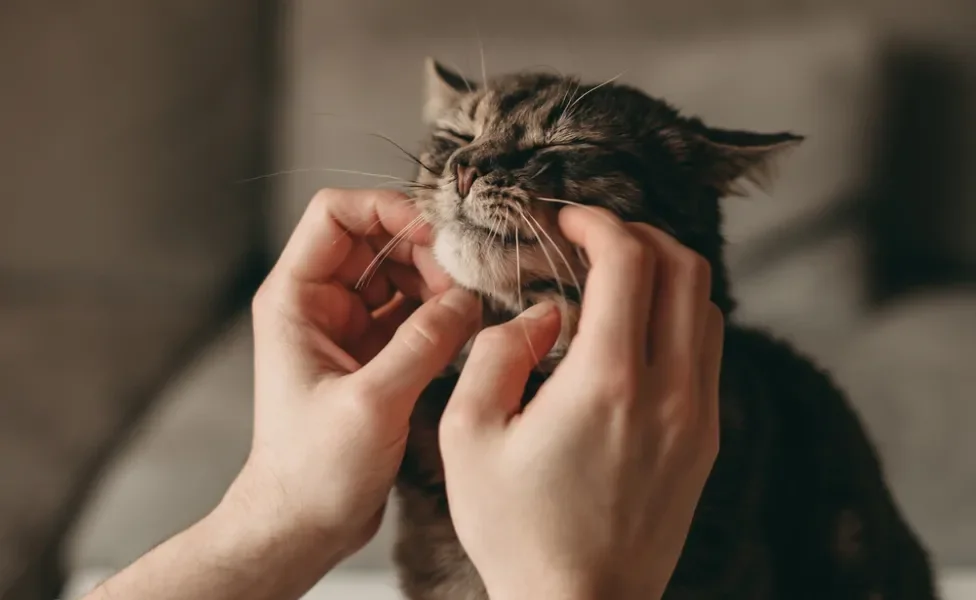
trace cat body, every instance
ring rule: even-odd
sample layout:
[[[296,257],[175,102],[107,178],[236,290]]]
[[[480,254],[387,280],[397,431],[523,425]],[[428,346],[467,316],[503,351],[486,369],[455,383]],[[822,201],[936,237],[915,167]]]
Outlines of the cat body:
[[[627,220],[644,221],[664,229],[711,262],[713,299],[727,318],[720,391],[721,448],[698,507],[683,554],[666,593],[665,599],[800,600],[924,600],[936,598],[928,557],[898,509],[886,485],[878,458],[852,409],[827,376],[785,344],[762,333],[734,325],[733,306],[722,257],[719,199],[733,191],[737,181],[760,174],[773,156],[801,139],[786,133],[768,135],[713,129],[630,87],[615,85],[586,86],[562,77],[534,74],[509,75],[478,86],[430,61],[426,118],[433,127],[419,180],[423,186],[415,200],[435,231],[435,257],[459,283],[484,295],[488,319],[503,320],[545,297],[559,300],[567,326],[559,344],[531,378],[523,399],[528,403],[560,358],[573,334],[587,262],[558,232],[553,216],[562,203],[603,206]],[[427,387],[413,415],[407,451],[397,484],[401,513],[395,556],[403,589],[410,600],[487,600],[482,582],[457,540],[450,520],[437,441],[438,421],[456,382],[456,374],[447,374]]]

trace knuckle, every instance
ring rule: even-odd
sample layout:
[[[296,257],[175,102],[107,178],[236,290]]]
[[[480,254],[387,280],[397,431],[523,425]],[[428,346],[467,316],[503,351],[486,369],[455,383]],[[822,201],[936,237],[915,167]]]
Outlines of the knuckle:
[[[267,308],[268,302],[268,295],[269,295],[267,282],[264,282],[257,290],[251,300],[251,311],[253,316],[263,315]]]
[[[438,437],[442,446],[452,446],[468,438],[470,434],[475,428],[475,420],[469,411],[450,406],[444,411],[438,425]]]
[[[620,237],[617,243],[617,251],[622,260],[637,267],[649,266],[648,262],[654,259],[648,246],[642,242],[639,238],[631,234]]]
[[[684,398],[686,402],[693,400],[695,389],[694,379],[695,373],[691,366],[691,359],[688,357],[682,357],[675,360],[671,367],[671,377],[669,383],[669,396],[673,396],[679,398]]]
[[[721,437],[719,423],[717,422],[710,422],[704,429],[704,433],[700,442],[700,449],[702,456],[709,464],[714,463],[718,456],[721,446]]]
[[[716,333],[720,333],[724,330],[725,320],[724,314],[718,306],[712,302],[709,302],[707,308],[707,315],[708,322],[714,325]]]
[[[396,333],[396,338],[411,351],[417,353],[422,353],[427,351],[432,348],[436,348],[440,346],[443,337],[431,318],[418,318],[416,319],[409,319],[399,326]]]
[[[361,407],[377,400],[379,396],[379,390],[366,378],[358,378],[349,381],[347,386],[341,395],[349,405],[354,406]]]
[[[278,302],[276,298],[277,294],[273,280],[270,278],[264,281],[259,287],[252,298],[251,303],[251,307],[252,317],[256,320],[263,320],[273,313]]]
[[[382,413],[387,400],[380,389],[365,380],[357,378],[336,389],[332,397],[331,406],[333,419],[345,429],[359,432],[363,436],[370,437],[376,433],[378,428],[381,428],[385,419]]]
[[[484,329],[476,336],[473,349],[479,353],[492,354],[503,356],[510,356],[514,350],[515,353],[524,348],[524,344],[518,344],[518,340],[514,334],[513,328],[517,326],[514,322],[510,322],[503,325],[495,326]]]
[[[317,213],[326,214],[330,205],[334,204],[341,193],[340,190],[333,188],[323,188],[314,194],[310,202],[310,208]]]
[[[688,281],[698,290],[709,291],[712,277],[712,270],[710,262],[699,254],[689,249],[681,251],[677,258],[679,270],[683,272]]]
[[[617,366],[607,370],[597,383],[598,395],[603,401],[614,404],[629,405],[636,403],[640,395],[640,379],[635,370]]]

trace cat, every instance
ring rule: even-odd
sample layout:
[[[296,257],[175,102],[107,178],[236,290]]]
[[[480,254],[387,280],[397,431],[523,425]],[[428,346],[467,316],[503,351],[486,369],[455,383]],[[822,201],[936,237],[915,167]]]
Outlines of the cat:
[[[927,553],[905,521],[887,487],[876,453],[844,396],[821,371],[787,345],[763,333],[734,324],[734,304],[723,259],[720,198],[737,193],[739,182],[763,178],[771,161],[803,140],[792,133],[764,134],[713,128],[634,88],[619,84],[583,85],[578,79],[542,73],[515,73],[476,83],[428,58],[424,117],[432,132],[418,161],[421,165],[413,200],[434,231],[434,253],[442,267],[461,285],[482,295],[488,322],[504,321],[543,297],[559,301],[566,326],[558,344],[530,379],[523,400],[529,401],[568,345],[579,313],[580,281],[585,281],[586,259],[560,235],[553,218],[563,203],[602,206],[629,221],[641,221],[663,229],[708,260],[713,270],[712,300],[727,318],[720,393],[721,449],[702,496],[682,556],[665,594],[665,599],[798,600],[925,600],[937,597]],[[413,415],[407,451],[396,485],[400,508],[399,534],[394,552],[403,591],[410,600],[487,600],[482,582],[456,538],[449,515],[437,439],[438,421],[457,379],[456,370],[434,381],[424,392]]]

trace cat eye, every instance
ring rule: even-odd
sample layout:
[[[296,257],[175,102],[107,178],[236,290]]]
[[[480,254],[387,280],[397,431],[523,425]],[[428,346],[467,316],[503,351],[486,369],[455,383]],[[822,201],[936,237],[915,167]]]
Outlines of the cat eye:
[[[474,135],[465,134],[449,128],[439,128],[436,133],[439,133],[456,140],[461,141],[467,144],[472,143],[474,139]]]

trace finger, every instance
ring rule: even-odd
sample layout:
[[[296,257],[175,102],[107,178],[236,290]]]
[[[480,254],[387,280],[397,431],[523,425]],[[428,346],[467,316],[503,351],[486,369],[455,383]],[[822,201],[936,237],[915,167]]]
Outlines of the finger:
[[[715,444],[716,452],[718,448],[720,376],[724,342],[724,320],[721,310],[711,302],[707,310],[706,323],[704,330],[702,350],[699,366],[701,412],[705,425]]]
[[[453,279],[446,272],[437,261],[431,248],[421,245],[413,245],[412,261],[418,271],[423,278],[427,286],[436,293],[441,293],[451,288],[454,284]]]
[[[442,418],[442,431],[452,431],[468,436],[475,429],[503,427],[519,411],[525,385],[531,371],[550,350],[557,340],[560,330],[560,314],[553,302],[543,302],[528,309],[515,319],[483,330],[476,338],[461,375]]]
[[[458,289],[452,289],[421,306],[400,325],[390,341],[378,354],[353,376],[365,388],[369,389],[368,395],[382,401],[393,399],[407,401],[410,409],[424,387],[454,359],[464,343],[470,339],[480,322],[481,300],[471,293]]]
[[[419,213],[403,194],[387,190],[350,190],[328,189],[319,192],[312,200],[287,244],[275,268],[300,281],[320,281],[330,277],[346,258],[353,245],[352,237],[383,231],[392,236],[414,223],[418,223]],[[409,241],[429,241],[429,227],[419,226],[415,232],[411,225]]]
[[[382,349],[388,345],[398,329],[421,305],[420,301],[412,298],[408,298],[402,294],[397,294],[390,302],[372,313],[368,327],[364,328],[364,332],[356,342],[350,345],[350,352],[361,365],[365,365],[374,358]]]
[[[407,297],[424,301],[431,299],[436,293],[430,289],[426,282],[416,269],[399,264],[398,263],[384,265],[383,270],[395,289]],[[442,292],[446,290],[439,290]]]
[[[427,227],[418,221],[406,226],[397,234],[391,236],[384,232],[378,235],[371,235],[365,238],[376,254],[382,256],[383,261],[391,261],[409,265],[413,265],[413,253],[415,246],[428,247],[423,244],[418,244],[414,234],[416,228]]]
[[[359,239],[354,241],[344,261],[339,265],[334,274],[335,279],[351,290],[358,290],[368,308],[377,308],[390,301],[393,295],[393,290],[388,279],[382,270],[378,269],[375,264],[376,256],[371,246],[363,240]]]
[[[656,249],[658,276],[652,317],[649,326],[651,332],[648,350],[650,363],[662,362],[663,372],[682,383],[688,383],[693,375],[694,367],[699,358],[710,304],[711,270],[708,262],[694,251],[684,246],[668,234],[647,225],[638,225],[637,229],[642,237],[650,241]]]
[[[596,361],[600,363],[630,364],[643,361],[646,351],[647,326],[654,285],[654,255],[646,241],[609,212],[601,209],[569,207],[560,211],[559,223],[566,238],[584,249],[591,265],[585,284],[578,333],[569,352],[585,355],[584,362]]]

